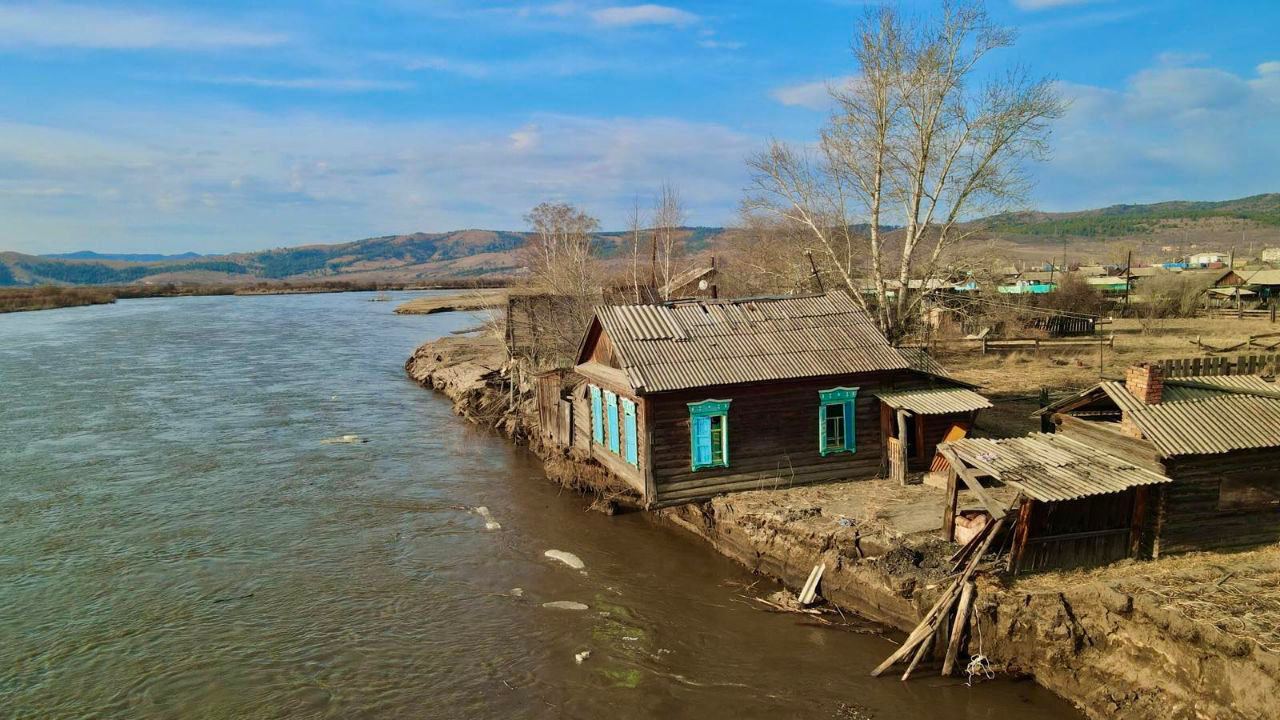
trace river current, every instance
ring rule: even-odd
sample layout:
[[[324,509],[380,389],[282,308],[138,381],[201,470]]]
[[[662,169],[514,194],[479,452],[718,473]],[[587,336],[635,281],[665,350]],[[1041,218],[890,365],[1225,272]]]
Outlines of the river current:
[[[894,647],[884,638],[807,625],[799,616],[767,613],[743,596],[776,590],[694,539],[638,513],[609,517],[586,511],[584,499],[553,487],[529,453],[453,416],[448,401],[411,383],[401,366],[418,342],[478,324],[478,315],[396,316],[395,303],[355,294],[129,300],[112,305],[0,315],[0,718],[799,718],[1079,718],[1067,704],[1030,682],[965,682],[924,676],[906,683],[866,675]],[[582,572],[543,556],[548,548],[573,552],[586,564]],[[586,604],[578,611],[543,607],[556,600]],[[477,506],[486,506],[501,529],[489,529]],[[366,442],[324,443],[341,435],[357,435]]]

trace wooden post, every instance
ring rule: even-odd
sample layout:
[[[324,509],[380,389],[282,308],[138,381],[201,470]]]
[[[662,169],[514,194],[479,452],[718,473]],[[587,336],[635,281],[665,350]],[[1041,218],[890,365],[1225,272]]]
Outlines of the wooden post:
[[[959,485],[958,474],[948,461],[947,484],[947,500],[943,520],[943,538],[948,542],[955,542],[955,524],[958,501]]]
[[[1019,574],[1029,532],[1029,528],[1035,501],[1024,496],[1022,499],[1011,549],[1009,566],[1011,574]]]
[[[1133,498],[1133,509],[1131,523],[1130,550],[1130,557],[1137,558],[1141,555],[1142,536],[1146,520],[1149,487],[1144,485],[1135,488]]]
[[[898,409],[896,412],[899,446],[898,451],[898,455],[900,466],[898,479],[900,484],[906,486],[908,454],[907,432],[905,414],[904,410]]]
[[[952,674],[962,641],[962,636],[968,621],[971,607],[976,591],[976,585],[973,581],[969,581],[964,585],[951,630],[950,640],[941,673],[945,677]]]

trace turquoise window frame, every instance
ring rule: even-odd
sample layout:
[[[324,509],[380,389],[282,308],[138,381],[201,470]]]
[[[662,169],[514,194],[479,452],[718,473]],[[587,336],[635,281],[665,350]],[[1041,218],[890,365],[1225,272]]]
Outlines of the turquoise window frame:
[[[856,453],[856,403],[859,387],[836,387],[826,390],[819,391],[818,437],[820,455],[825,456],[842,453]],[[844,443],[842,447],[828,447],[827,438],[827,409],[833,406],[842,406],[843,420]]]
[[[605,390],[604,395],[606,424],[605,433],[607,447],[613,453],[618,454],[620,446],[619,439],[619,425],[617,395],[611,391]]]
[[[721,467],[729,467],[729,420],[728,415],[730,400],[712,400],[688,403],[690,418],[691,465],[692,470]],[[720,458],[716,460],[713,442],[712,418],[720,418]]]
[[[628,398],[621,398],[623,421],[623,438],[624,460],[633,467],[638,467],[638,453],[636,404]]]
[[[597,444],[603,444],[603,417],[601,388],[591,385],[589,387],[591,407],[592,439]]]

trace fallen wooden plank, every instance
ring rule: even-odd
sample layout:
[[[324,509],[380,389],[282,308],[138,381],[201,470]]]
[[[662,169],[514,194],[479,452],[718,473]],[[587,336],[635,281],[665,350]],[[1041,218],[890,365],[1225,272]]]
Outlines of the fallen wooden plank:
[[[951,448],[939,447],[937,451],[945,458],[969,490],[974,493],[993,518],[1004,515],[1005,509],[999,506],[986,492],[971,470],[965,466]]]
[[[812,605],[816,598],[817,587],[825,570],[825,564],[818,564],[812,570],[798,597],[799,603],[803,606]]]
[[[952,626],[950,640],[941,673],[945,677],[952,674],[962,641],[962,635],[965,629],[976,590],[976,584],[972,581],[968,581],[962,591],[954,622]]]

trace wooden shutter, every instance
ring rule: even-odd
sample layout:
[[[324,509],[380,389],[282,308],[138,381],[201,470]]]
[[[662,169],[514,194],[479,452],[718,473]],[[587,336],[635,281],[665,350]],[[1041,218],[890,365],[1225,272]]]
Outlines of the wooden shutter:
[[[631,465],[638,467],[638,453],[636,429],[636,407],[633,400],[622,398],[623,417],[624,460]]]
[[[590,386],[592,435],[594,442],[601,445],[603,442],[603,422],[601,389],[593,385]]]

